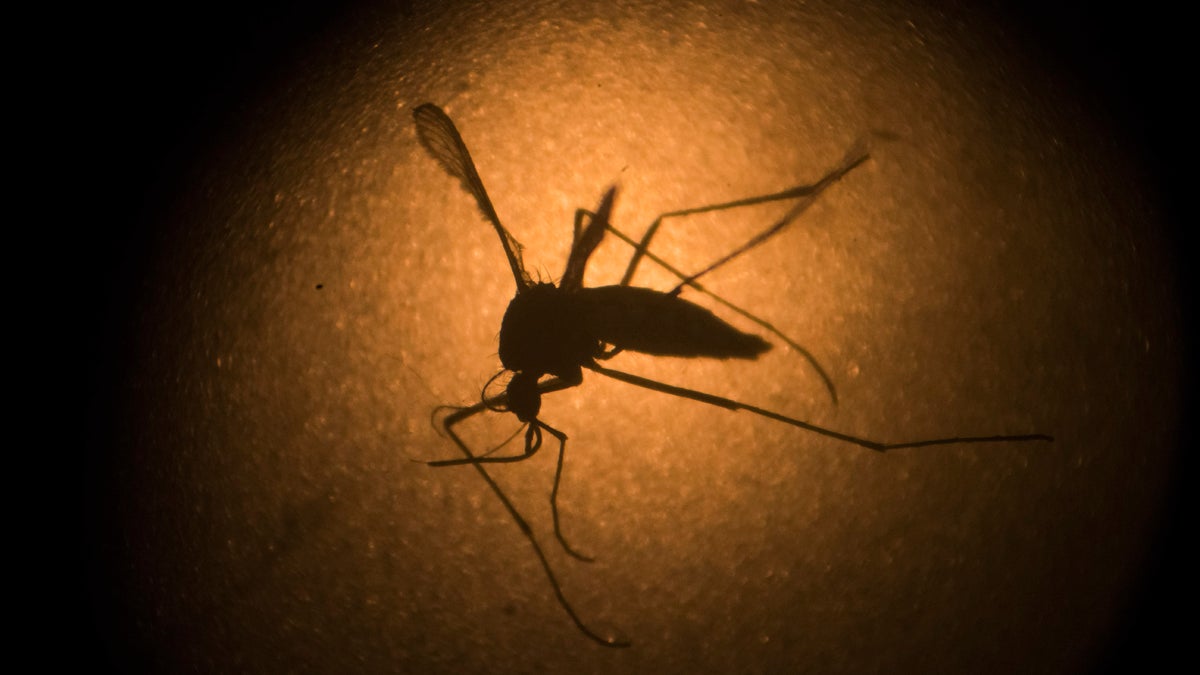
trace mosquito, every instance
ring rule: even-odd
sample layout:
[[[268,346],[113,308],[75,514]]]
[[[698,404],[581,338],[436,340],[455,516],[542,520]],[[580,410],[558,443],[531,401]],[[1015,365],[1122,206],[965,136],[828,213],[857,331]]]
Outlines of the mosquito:
[[[504,369],[486,384],[479,402],[468,407],[443,406],[434,411],[452,411],[441,420],[441,429],[458,446],[463,458],[425,462],[432,467],[471,465],[492,490],[532,546],[560,606],[583,634],[605,647],[629,647],[630,639],[599,633],[584,622],[570,604],[543,549],[526,520],[487,471],[484,465],[525,461],[540,450],[546,433],[558,443],[558,453],[550,503],[555,538],[566,553],[582,562],[594,560],[569,545],[560,528],[557,500],[568,436],[539,417],[542,396],[578,386],[583,382],[583,369],[639,387],[734,411],[742,410],[833,439],[881,453],[890,450],[952,444],[1053,441],[1051,436],[1040,434],[947,437],[889,444],[836,431],[736,400],[657,381],[600,365],[624,350],[664,356],[754,360],[772,345],[761,337],[735,328],[707,309],[680,297],[685,287],[701,292],[780,338],[806,358],[819,375],[836,405],[836,393],[831,380],[813,356],[768,323],[707,290],[698,279],[778,234],[812,204],[820,193],[870,158],[863,142],[851,148],[839,165],[815,183],[771,194],[665,213],[656,218],[638,242],[626,236],[609,223],[617,188],[608,188],[595,211],[577,209],[574,218],[574,232],[566,267],[558,284],[532,281],[523,264],[521,245],[501,223],[459,131],[447,114],[434,104],[426,103],[413,110],[418,139],[431,156],[473,196],[479,209],[498,235],[517,288],[503,317],[499,338],[499,356]],[[787,200],[797,201],[781,219],[696,273],[685,274],[649,251],[650,242],[665,219]],[[513,413],[522,425],[508,440],[482,454],[475,453],[454,430],[457,425],[485,411]],[[635,249],[618,285],[583,287],[585,264],[608,233]],[[629,285],[641,260],[648,259],[677,277],[680,282],[667,293]],[[519,455],[492,455],[524,430],[524,450]],[[512,374],[503,392],[488,396],[490,385],[507,372]]]

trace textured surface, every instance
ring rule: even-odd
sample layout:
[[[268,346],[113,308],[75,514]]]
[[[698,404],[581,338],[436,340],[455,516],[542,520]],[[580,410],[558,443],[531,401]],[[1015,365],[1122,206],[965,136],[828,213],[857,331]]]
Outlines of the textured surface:
[[[476,3],[438,10],[423,3],[346,22],[242,113],[223,145],[209,151],[166,221],[129,339],[139,357],[116,385],[120,411],[102,555],[113,561],[114,635],[158,668],[251,672],[1059,672],[1083,667],[1098,654],[1130,592],[1161,511],[1178,421],[1179,317],[1151,191],[1100,121],[982,15],[941,16],[901,6],[847,12],[812,3],[784,10],[771,3],[605,3],[603,13],[561,9],[580,3]],[[608,184],[619,183],[614,222],[638,234],[659,212],[783,189],[819,178],[859,139],[874,132],[873,159],[826,193],[791,230],[710,278],[711,289],[766,318],[813,353],[839,387],[836,407],[803,359],[780,345],[752,364],[620,356],[611,365],[888,442],[960,434],[1049,432],[1057,443],[924,449],[881,456],[773,423],[587,376],[583,387],[547,398],[541,416],[571,436],[560,502],[567,536],[598,562],[575,563],[553,545],[547,501],[553,453],[492,472],[532,524],[583,620],[633,638],[632,650],[608,651],[583,639],[559,608],[525,540],[472,470],[414,463],[456,456],[428,423],[435,405],[472,403],[497,368],[496,333],[514,286],[499,244],[469,198],[417,145],[410,110],[428,100],[443,106],[461,129],[502,221],[523,244],[530,273],[550,281],[563,270],[574,208],[592,207]],[[787,209],[768,206],[668,223],[653,249],[684,270],[701,268]],[[610,240],[595,255],[586,283],[616,283],[629,250]],[[496,415],[466,432],[481,451],[508,436],[516,422]],[[672,280],[647,267],[637,283],[665,290]]]

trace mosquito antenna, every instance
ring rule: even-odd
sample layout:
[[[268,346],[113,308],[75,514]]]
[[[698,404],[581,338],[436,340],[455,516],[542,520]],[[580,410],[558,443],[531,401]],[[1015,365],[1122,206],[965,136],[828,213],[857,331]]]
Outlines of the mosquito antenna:
[[[495,374],[486,382],[481,391],[481,401],[486,408],[494,412],[506,412],[510,409],[507,406],[507,395],[502,393],[494,397],[488,397],[487,392],[488,388],[498,379],[509,371],[506,369],[502,369]]]
[[[435,407],[431,414],[430,419],[431,424],[440,437],[446,438],[447,434],[442,429],[443,424],[439,424],[438,417],[443,411],[452,411],[445,417],[459,416],[464,410],[468,410],[472,407],[442,405]],[[512,434],[499,444],[484,452],[474,456],[478,458],[485,458],[493,454],[510,443],[519,436],[522,431],[528,426],[523,422]],[[431,460],[422,460],[410,458],[412,462],[429,465]]]
[[[526,429],[528,423],[521,423],[518,427],[511,435],[499,444],[484,452],[475,456],[478,458],[486,457],[490,456],[513,441]]]
[[[532,285],[523,265],[521,253],[523,247],[502,225],[480,178],[466,145],[453,122],[440,108],[433,104],[427,103],[417,107],[413,113],[419,140],[428,153],[440,164],[447,173],[459,180],[464,188],[473,195],[481,212],[491,223],[497,232],[505,251],[519,293]]]

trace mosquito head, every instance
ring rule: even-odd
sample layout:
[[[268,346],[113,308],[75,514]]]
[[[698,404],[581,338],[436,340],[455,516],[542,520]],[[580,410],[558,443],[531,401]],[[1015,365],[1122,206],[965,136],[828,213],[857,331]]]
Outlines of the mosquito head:
[[[538,388],[538,380],[539,376],[525,371],[515,373],[507,385],[508,409],[516,415],[520,421],[527,423],[534,423],[540,410],[541,394]]]

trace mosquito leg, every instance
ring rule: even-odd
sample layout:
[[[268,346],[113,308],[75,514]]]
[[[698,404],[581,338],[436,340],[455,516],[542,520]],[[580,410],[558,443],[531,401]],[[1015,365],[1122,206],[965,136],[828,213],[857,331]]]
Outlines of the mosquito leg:
[[[634,245],[635,250],[619,285],[629,285],[643,256],[647,253],[650,241],[666,219],[731,209],[789,199],[804,198],[803,202],[795,207],[777,223],[754,237],[745,244],[698,273],[682,278],[685,285],[765,241],[789,224],[814,201],[821,192],[869,158],[864,141],[859,140],[848,152],[840,165],[814,184],[798,186],[780,192],[664,213],[654,220],[638,244]]]
[[[555,437],[559,444],[557,466],[550,498],[550,502],[555,535],[565,551],[574,558],[587,562],[593,562],[594,558],[580,553],[567,543],[561,532],[557,498],[562,474],[567,436],[562,432],[536,419],[526,428],[525,451],[519,455],[492,457],[468,452],[466,457],[455,459],[426,462],[428,466],[435,467],[456,466],[469,464],[476,465],[487,463],[509,463],[522,461],[534,455],[541,447],[543,429]],[[478,412],[471,407],[459,410],[447,417],[444,423],[445,431],[459,442],[458,436],[453,435],[452,426]],[[476,405],[485,406],[486,402]]]
[[[768,240],[780,232],[793,222],[816,201],[819,194],[869,158],[864,149],[860,150],[861,154],[856,154],[857,144],[848,154],[842,165],[832,171],[812,186],[803,186],[792,190],[804,190],[802,194],[796,194],[800,199],[785,215],[769,227],[752,237],[744,244],[718,259],[701,270],[682,280],[679,286],[690,285],[697,279],[731,261]]]
[[[558,602],[578,629],[587,637],[600,645],[608,647],[629,647],[632,643],[627,639],[609,636],[605,637],[595,632],[584,623],[568,601],[557,578],[531,528],[501,488],[490,475],[482,464],[471,462],[473,466],[500,501],[532,547],[543,569]],[[486,408],[478,404],[479,408],[470,413],[459,416],[452,421],[447,417],[446,431],[468,459],[475,457],[472,452],[453,430],[453,425]]]
[[[783,333],[772,324],[714,293],[649,250],[641,248],[640,252],[645,258],[658,265],[684,282],[677,286],[671,293],[678,294],[685,285],[705,295],[739,315],[756,324],[777,337],[803,357],[820,377],[835,406],[838,401],[836,389],[831,378],[811,352]],[[610,225],[607,230],[615,236],[636,249],[640,244]]]
[[[620,285],[628,285],[643,257],[649,259],[680,279],[680,283],[669,293],[676,295],[686,286],[701,292],[776,336],[801,355],[819,375],[833,402],[837,405],[837,392],[832,380],[813,354],[768,322],[729,302],[697,283],[699,278],[736,258],[782,231],[814,203],[819,194],[869,158],[864,141],[859,141],[849,150],[840,165],[814,184],[798,186],[782,192],[665,213],[657,217],[640,241],[636,242],[610,225],[606,229],[635,249]],[[648,249],[649,242],[666,219],[778,201],[788,199],[801,199],[783,217],[739,247],[697,272],[687,275],[667,263]],[[576,228],[580,228],[581,214],[576,212]]]
[[[428,466],[435,467],[456,466],[468,464],[493,463],[512,463],[527,459],[537,452],[541,445],[541,432],[534,425],[527,430],[525,451],[521,454],[493,457],[468,453],[467,457],[449,460],[441,460],[425,462]],[[451,433],[451,427],[485,410],[494,411],[503,410],[499,407],[507,404],[508,398],[506,393],[501,393],[468,407],[460,408],[443,419],[441,427],[447,433]],[[562,390],[577,385],[556,377],[539,384],[537,388],[540,395]],[[506,442],[496,447],[502,447]]]
[[[513,441],[519,434],[527,428],[527,424],[522,423],[512,434],[503,441],[477,456],[482,457],[490,456]],[[433,423],[435,430],[442,438],[447,438],[446,433],[436,421],[439,413],[444,410],[459,411],[465,408],[458,406],[441,405],[435,408],[431,416],[431,423]],[[419,463],[428,464],[428,461],[412,460]]]
[[[995,442],[1054,441],[1053,437],[1043,434],[973,436],[940,438],[898,443],[884,443],[840,432],[806,422],[755,406],[723,397],[663,383],[620,371],[609,369],[593,363],[588,368],[602,375],[637,386],[689,399],[734,411],[743,410],[831,438],[882,453],[891,450],[953,444],[964,444]]]
[[[573,557],[579,560],[587,562],[593,562],[594,558],[580,553],[573,549],[567,542],[561,532],[557,499],[563,469],[565,449],[567,437],[564,433],[549,426],[539,420],[534,423],[555,437],[559,443],[559,448],[556,471],[550,499],[555,535],[564,550]]]
[[[560,583],[530,526],[501,488],[490,475],[483,464],[471,460],[466,463],[474,468],[499,500],[531,546],[544,572],[558,602],[580,632],[601,646],[622,648],[631,646],[631,641],[622,637],[603,636],[589,628],[582,620],[567,599]],[[503,394],[491,399],[457,411],[446,418],[443,422],[443,429],[458,447],[468,461],[476,457],[454,430],[454,426],[480,412],[488,410],[487,403],[501,403],[506,400]],[[544,393],[562,388],[556,386],[561,383],[556,378],[539,385],[539,389]]]
[[[468,457],[448,460],[426,461],[427,466],[436,467],[457,466],[469,464],[500,463],[512,463],[522,461],[531,457],[540,449],[542,440],[540,430],[535,426],[527,427],[525,449],[521,455],[508,455],[496,457],[472,454]],[[449,433],[449,423],[448,421],[446,429]]]

